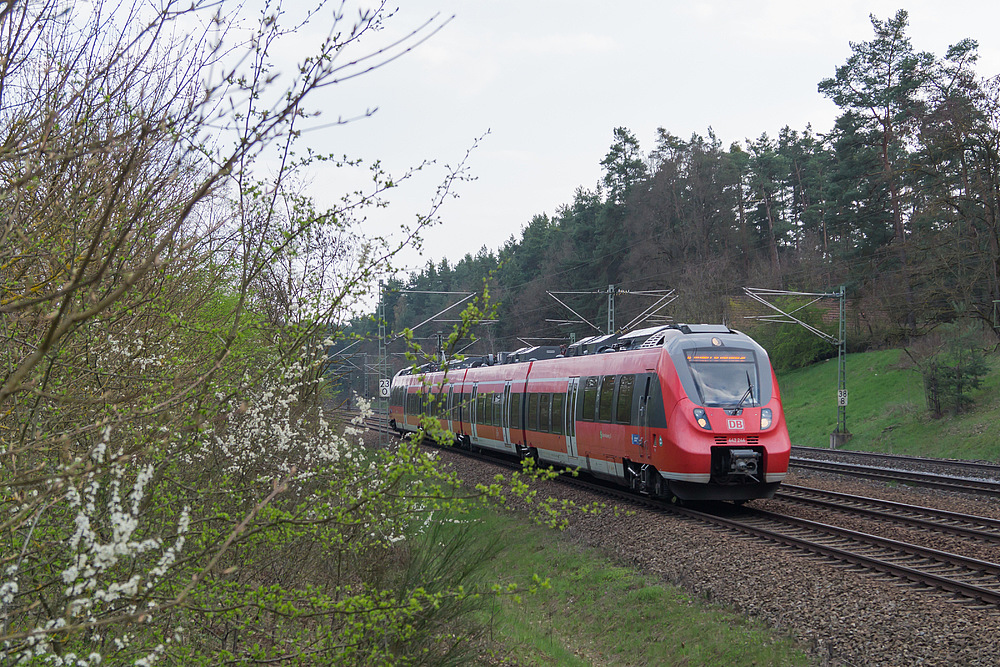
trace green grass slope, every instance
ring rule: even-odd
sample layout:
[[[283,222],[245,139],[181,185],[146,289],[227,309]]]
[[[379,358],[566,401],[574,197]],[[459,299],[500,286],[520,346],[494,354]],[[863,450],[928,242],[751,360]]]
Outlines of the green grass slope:
[[[951,458],[1000,460],[1000,359],[995,355],[988,357],[990,372],[983,380],[982,386],[971,394],[975,404],[965,413],[932,420],[926,406],[921,374],[903,350],[887,350],[848,355],[846,363],[849,398],[847,410],[847,428],[854,436],[845,449]],[[791,440],[794,445],[827,447],[837,419],[837,360],[833,359],[782,375],[778,378]]]
[[[506,580],[530,580],[534,573],[550,580],[550,586],[521,597],[517,603],[509,596],[493,599],[478,617],[491,640],[486,647],[483,664],[582,666],[703,666],[710,667],[804,665],[810,661],[793,640],[783,634],[632,569],[615,564],[596,551],[567,541],[563,534],[529,524],[524,519],[500,514],[485,514],[472,523],[477,531],[490,536],[500,536],[505,551],[489,564],[502,589]]]

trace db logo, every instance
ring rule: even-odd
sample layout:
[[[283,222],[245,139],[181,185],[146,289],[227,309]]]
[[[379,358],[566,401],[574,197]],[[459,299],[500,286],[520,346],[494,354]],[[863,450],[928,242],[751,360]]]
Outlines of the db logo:
[[[728,429],[733,430],[744,430],[744,421],[741,419],[728,419],[727,422]]]

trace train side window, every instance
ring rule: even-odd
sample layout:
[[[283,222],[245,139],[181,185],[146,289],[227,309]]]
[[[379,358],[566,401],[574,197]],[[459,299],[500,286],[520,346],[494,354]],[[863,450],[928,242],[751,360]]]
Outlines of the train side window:
[[[518,429],[522,428],[521,419],[521,413],[520,406],[521,394],[515,393],[511,393],[509,407],[509,420],[510,428],[514,429]]]
[[[622,424],[631,424],[632,405],[635,377],[634,375],[623,375],[620,379],[616,410],[616,422]]]
[[[556,393],[552,395],[551,421],[552,419],[552,432],[558,434],[563,434],[564,430],[565,410],[564,412],[565,394],[561,393]]]
[[[545,393],[540,394],[539,405],[539,431],[546,432],[550,432],[551,430],[550,422],[551,404],[551,394]]]
[[[612,422],[612,409],[616,376],[610,375],[602,378],[600,387],[598,420],[602,422]]]
[[[538,430],[539,393],[530,393],[528,396],[527,411],[526,428],[530,430]]]
[[[598,387],[600,378],[594,376],[586,378],[584,385],[581,420],[590,421],[594,421],[596,409]]]
[[[485,424],[485,406],[486,394],[482,392],[479,392],[476,399],[476,423],[480,425]]]
[[[502,401],[503,395],[500,391],[493,394],[493,426],[502,426]]]

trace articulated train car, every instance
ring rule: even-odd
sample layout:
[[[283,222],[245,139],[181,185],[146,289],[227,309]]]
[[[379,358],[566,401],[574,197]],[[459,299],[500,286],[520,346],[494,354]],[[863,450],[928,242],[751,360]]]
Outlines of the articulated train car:
[[[443,371],[402,371],[391,381],[390,412],[391,425],[402,433],[417,431],[421,417],[434,415],[460,446],[485,448],[577,469],[653,496],[691,500],[745,500],[772,496],[787,472],[791,448],[776,382],[766,351],[746,335],[720,325],[672,325],[582,341],[568,348],[527,348],[501,357],[468,359]]]

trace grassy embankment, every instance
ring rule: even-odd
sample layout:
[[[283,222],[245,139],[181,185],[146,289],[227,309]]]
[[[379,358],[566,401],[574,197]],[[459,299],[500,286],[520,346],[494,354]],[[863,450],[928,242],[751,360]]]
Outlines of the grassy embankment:
[[[483,534],[502,535],[505,551],[490,562],[490,576],[501,582],[530,579],[533,574],[550,579],[550,587],[521,597],[520,603],[505,597],[489,602],[478,620],[488,628],[490,664],[583,666],[592,665],[701,665],[722,667],[736,665],[808,665],[807,657],[781,634],[630,569],[616,565],[594,551],[570,543],[559,533],[489,512],[475,521]]]
[[[851,449],[937,457],[1000,460],[1000,359],[995,355],[988,357],[990,372],[983,379],[982,386],[970,394],[976,403],[966,413],[934,419],[929,416],[924,395],[922,377],[905,353],[897,349],[848,355],[846,364],[849,399],[847,410],[847,428],[854,435],[846,448]],[[779,376],[779,383],[792,444],[822,447],[829,447],[829,435],[836,425],[837,360],[831,360]]]

